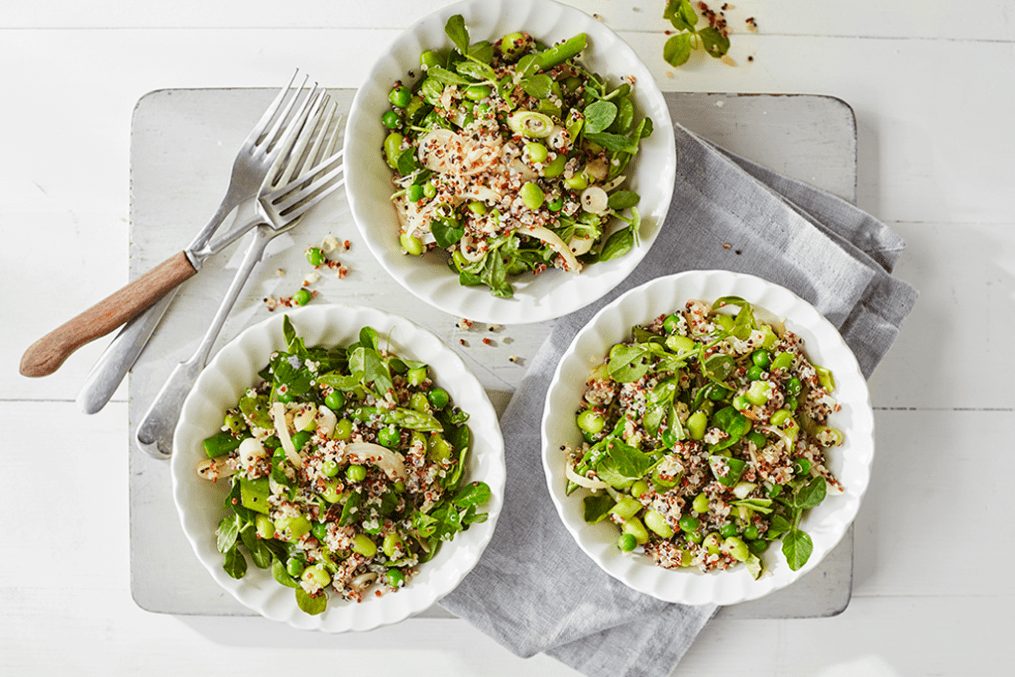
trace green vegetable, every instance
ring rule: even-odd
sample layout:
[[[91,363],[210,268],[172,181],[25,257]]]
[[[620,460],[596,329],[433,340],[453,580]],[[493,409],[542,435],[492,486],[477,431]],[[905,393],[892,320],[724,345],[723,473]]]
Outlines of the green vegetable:
[[[726,33],[724,20],[718,25],[709,25],[698,28],[699,18],[690,0],[669,0],[664,9],[663,18],[669,21],[675,32],[664,44],[663,53],[664,60],[673,67],[678,67],[686,63],[694,49],[701,49],[712,58],[721,58],[729,52],[730,43]]]

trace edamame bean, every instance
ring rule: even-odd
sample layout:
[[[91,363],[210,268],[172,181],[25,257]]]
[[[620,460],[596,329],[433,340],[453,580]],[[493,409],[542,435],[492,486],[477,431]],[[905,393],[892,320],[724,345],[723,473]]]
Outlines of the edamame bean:
[[[720,535],[716,532],[711,532],[706,535],[702,544],[703,546],[709,554],[719,554],[721,550],[721,545],[722,541]]]
[[[772,414],[769,420],[772,426],[780,427],[790,419],[792,415],[791,411],[787,409],[779,409]]]
[[[625,533],[633,535],[639,545],[642,545],[647,542],[649,538],[649,534],[643,523],[636,517],[632,517],[624,523],[622,531]]]
[[[536,142],[529,142],[524,144],[530,160],[534,163],[542,163],[546,161],[548,157],[548,150],[543,144]]]
[[[644,525],[663,538],[671,538],[674,534],[673,530],[668,523],[664,516],[660,513],[654,510],[647,510],[644,515]]]
[[[395,170],[397,167],[397,160],[401,149],[401,145],[404,140],[404,136],[397,132],[391,132],[385,139],[383,146],[387,163]]]
[[[689,436],[695,440],[702,440],[705,434],[708,422],[707,415],[702,411],[696,411],[688,417],[686,424]]]
[[[564,183],[567,187],[573,190],[583,190],[588,187],[588,181],[582,174],[576,174],[570,178],[565,178]]]
[[[424,247],[421,240],[407,233],[402,232],[399,237],[399,242],[403,249],[410,255],[417,256],[422,254],[424,250]]]
[[[482,100],[490,95],[492,90],[488,85],[469,85],[464,92],[465,97],[473,102],[477,102]]]
[[[427,367],[423,366],[424,367],[416,367],[409,369],[406,373],[406,378],[409,384],[413,386],[418,386],[424,383],[428,376],[428,372]]]
[[[674,334],[666,338],[665,343],[666,347],[672,351],[679,353],[693,350],[695,348],[695,344],[694,340],[688,337],[676,334]]]
[[[763,449],[767,444],[767,438],[765,434],[757,430],[753,430],[746,435],[747,439],[753,443],[757,449]]]
[[[747,545],[743,540],[736,536],[730,536],[725,539],[723,546],[732,557],[738,561],[742,562],[746,560],[750,553]]]
[[[789,352],[781,352],[776,355],[771,364],[771,371],[788,369],[792,364],[795,356]]]
[[[420,200],[424,197],[424,193],[422,185],[418,184],[411,184],[406,190],[406,196],[409,201],[416,202]]]
[[[630,492],[633,497],[637,498],[648,492],[650,487],[648,482],[644,480],[637,480],[631,485]]]
[[[469,210],[473,213],[481,216],[486,214],[488,210],[486,204],[480,201],[474,200],[469,203],[468,206]]]
[[[545,164],[542,170],[542,175],[546,178],[555,178],[560,176],[563,172],[568,158],[565,154],[559,153],[554,159]]]
[[[506,35],[502,38],[499,44],[500,50],[506,60],[511,61],[517,60],[526,50],[528,45],[528,41],[522,33],[515,32]]]
[[[709,501],[708,496],[704,493],[698,493],[693,500],[691,509],[698,513],[706,513],[709,509]],[[698,527],[694,525],[694,528],[690,529],[692,531]],[[681,527],[683,528],[683,523],[681,523]]]
[[[641,503],[636,499],[630,496],[621,494],[616,504],[611,508],[609,512],[616,515],[624,520],[628,520],[632,519],[641,511],[642,507]]]
[[[519,190],[519,194],[525,207],[531,210],[536,210],[543,206],[545,198],[543,190],[534,182],[525,182]]]
[[[382,552],[390,559],[394,559],[404,551],[404,542],[397,532],[389,532],[384,537],[382,543]]]
[[[322,588],[328,585],[331,580],[331,576],[322,564],[315,564],[303,570],[301,577],[303,581],[308,582],[312,581]]]
[[[440,54],[433,50],[426,50],[420,54],[420,65],[428,68],[434,66],[440,65],[442,61]]]
[[[324,489],[321,493],[321,496],[329,503],[337,503],[342,500],[342,493],[340,489],[341,485],[335,480],[331,480],[325,484]]]
[[[377,545],[366,535],[361,533],[355,535],[352,540],[352,544],[351,549],[355,552],[369,559],[377,554]]]
[[[767,382],[757,380],[752,382],[745,396],[748,402],[756,406],[762,406],[768,402],[768,394],[772,387]]]
[[[257,514],[255,518],[255,528],[258,536],[263,539],[273,538],[275,531],[275,525],[265,514]]]
[[[305,569],[305,565],[303,561],[295,557],[290,557],[286,563],[286,570],[289,575],[295,578],[301,576]]]
[[[424,197],[428,198],[432,198],[436,196],[437,189],[435,185],[431,181],[427,181],[427,182],[423,184],[423,189]]]

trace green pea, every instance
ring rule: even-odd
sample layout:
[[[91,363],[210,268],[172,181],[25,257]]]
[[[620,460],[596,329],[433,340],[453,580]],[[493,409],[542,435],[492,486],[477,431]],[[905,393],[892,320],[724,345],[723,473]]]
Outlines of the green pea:
[[[779,352],[772,361],[770,369],[774,371],[777,370],[783,370],[788,368],[793,364],[794,356],[791,352]]]
[[[704,493],[698,493],[693,500],[691,509],[698,513],[706,513],[709,509],[709,501],[708,496]],[[696,530],[697,526],[698,525],[695,525],[690,531]],[[683,522],[681,522],[681,528],[683,528]]]
[[[742,411],[750,408],[750,404],[747,399],[744,395],[738,395],[733,398],[732,402],[732,406],[737,410]]]
[[[365,466],[353,464],[347,467],[345,474],[347,479],[352,482],[361,482],[366,479],[367,473]]]
[[[736,536],[738,533],[738,529],[734,523],[726,523],[720,528],[719,532],[721,536],[726,537]]]
[[[399,242],[403,249],[410,255],[417,256],[423,254],[424,248],[421,240],[407,233],[404,232],[399,235]]]
[[[548,210],[555,213],[560,212],[563,208],[564,202],[562,196],[558,195],[551,200],[547,205]]]
[[[756,381],[762,378],[764,373],[764,369],[757,365],[753,365],[747,369],[746,374],[747,378],[752,381]]]
[[[802,389],[802,384],[799,378],[794,376],[789,379],[786,383],[786,390],[790,395],[795,396],[799,395]]]
[[[433,50],[426,50],[420,54],[420,65],[424,66],[428,68],[434,66],[441,65],[442,59],[439,53]]]
[[[344,393],[338,390],[332,390],[325,398],[325,405],[333,411],[339,410],[345,406],[346,400]]]
[[[677,314],[670,314],[664,319],[663,326],[664,330],[669,334],[672,334],[678,331],[680,327],[682,318]]]
[[[431,411],[430,403],[425,394],[417,392],[410,396],[409,403],[410,408],[416,411],[424,413],[430,413]]]
[[[305,565],[303,561],[294,557],[290,557],[286,563],[286,570],[289,575],[295,577],[301,576],[305,569]]]
[[[438,410],[442,409],[448,405],[450,401],[450,397],[447,391],[442,388],[432,388],[428,394],[428,398],[431,404]]]
[[[784,408],[794,412],[798,409],[799,403],[797,398],[793,396],[787,396],[784,401]]]
[[[628,533],[622,533],[618,539],[618,545],[619,549],[625,552],[632,552],[638,545],[636,537],[632,534]]]
[[[404,140],[404,136],[397,132],[391,132],[385,139],[383,146],[386,160],[391,168],[397,169],[397,160],[401,149],[401,145]]]
[[[660,513],[654,510],[647,510],[643,518],[646,527],[654,532],[663,538],[671,538],[674,534],[673,530],[668,523],[664,516]]]
[[[519,194],[523,203],[528,209],[535,210],[539,209],[544,203],[545,197],[543,190],[535,183],[530,181],[524,184],[519,191]]]
[[[332,439],[347,441],[351,438],[352,430],[352,423],[350,419],[346,418],[341,418],[336,424],[335,428],[332,433]]]
[[[402,119],[394,110],[389,110],[383,114],[381,121],[384,126],[390,129],[399,129],[402,125]]]
[[[751,524],[745,528],[743,535],[745,539],[752,540],[756,540],[759,536],[759,528],[755,525]]]
[[[378,442],[382,445],[389,448],[394,448],[398,446],[401,437],[400,432],[394,425],[390,425],[378,431],[377,436]]]
[[[594,435],[602,431],[605,425],[605,417],[600,413],[592,409],[585,409],[577,417],[576,421],[579,428]]]
[[[680,517],[679,524],[680,528],[685,532],[690,533],[696,532],[700,525],[700,520],[694,516],[689,514],[685,514]],[[705,510],[701,510],[700,512],[705,512]],[[707,504],[706,509],[707,511]]]
[[[726,388],[717,384],[713,384],[712,388],[709,389],[707,395],[708,399],[714,401],[722,401],[728,396],[729,392]]]
[[[530,160],[534,163],[542,163],[546,161],[548,156],[548,150],[543,144],[536,142],[529,142],[525,144]]]
[[[732,557],[738,561],[745,561],[748,557],[750,553],[747,545],[743,540],[736,536],[730,536],[725,539],[723,545],[726,550]]]
[[[766,551],[769,546],[769,542],[763,539],[755,539],[757,540],[752,540],[747,543],[750,552],[756,555],[761,554]]]
[[[406,196],[409,201],[416,202],[420,200],[424,197],[424,193],[422,185],[418,184],[411,184],[406,190]]]
[[[300,306],[303,306],[310,302],[312,295],[310,291],[304,288],[300,288],[293,296],[293,302]]]
[[[385,580],[390,589],[394,590],[404,586],[405,580],[403,572],[396,568],[390,568],[385,573]]]
[[[443,436],[438,433],[431,433],[427,440],[427,452],[430,459],[435,462],[441,462],[450,458],[453,451],[452,447]]]
[[[405,108],[410,102],[412,97],[412,93],[410,89],[402,84],[393,88],[389,94],[389,100],[391,104],[399,108]]]
[[[751,354],[751,360],[753,364],[762,368],[763,369],[767,369],[771,363],[771,356],[768,350],[758,349]]]
[[[377,546],[367,535],[360,533],[361,534],[356,534],[352,540],[352,550],[357,553],[365,557],[370,558],[377,554]]]
[[[542,176],[549,178],[556,178],[563,174],[568,159],[565,154],[559,153],[554,159],[545,164],[542,170]]]
[[[382,543],[382,552],[390,559],[394,559],[396,555],[404,550],[404,542],[397,532],[389,532],[384,537]]]
[[[322,473],[327,477],[333,477],[337,476],[339,469],[339,465],[333,460],[329,459],[322,462]]]
[[[326,483],[324,489],[321,493],[322,497],[329,503],[338,503],[343,498],[339,483],[333,480]]]
[[[327,523],[316,521],[313,522],[310,530],[312,535],[319,541],[323,543],[327,537]]]
[[[300,450],[309,443],[312,437],[312,433],[305,431],[300,431],[292,435],[291,439],[294,447],[298,450]]]
[[[688,417],[686,424],[689,436],[695,440],[702,440],[706,431],[708,420],[707,415],[702,411],[696,411]]]
[[[697,544],[701,544],[704,539],[704,534],[700,532],[685,533],[685,539],[689,542]]]
[[[767,446],[767,438],[765,434],[755,430],[752,431],[746,435],[747,439],[753,443],[759,450]]]

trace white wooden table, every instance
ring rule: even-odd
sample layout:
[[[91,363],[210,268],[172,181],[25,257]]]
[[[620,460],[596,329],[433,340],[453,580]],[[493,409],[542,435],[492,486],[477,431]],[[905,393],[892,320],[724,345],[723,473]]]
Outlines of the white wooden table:
[[[746,666],[761,675],[1011,675],[1014,585],[1007,569],[1015,554],[1004,493],[1015,399],[1009,380],[1015,369],[1010,343],[1015,326],[1015,195],[1008,165],[1015,149],[1010,121],[1015,93],[1015,14],[1007,0],[836,3],[798,0],[736,2],[729,12],[736,67],[699,59],[676,71],[662,62],[662,2],[574,1],[568,3],[598,14],[632,43],[666,91],[829,95],[846,101],[857,115],[857,203],[898,230],[910,245],[896,272],[923,292],[897,343],[871,380],[878,443],[873,482],[855,526],[852,596],[844,612],[830,618],[720,618],[706,628],[674,674],[742,675]],[[0,222],[5,240],[0,258],[6,281],[0,314],[3,367],[0,371],[0,445],[7,477],[0,499],[7,535],[0,563],[0,674],[166,674],[231,669],[262,674],[290,668],[297,645],[314,663],[382,674],[570,674],[547,656],[519,660],[457,618],[419,619],[364,635],[338,637],[300,632],[257,618],[157,614],[143,610],[132,596],[128,390],[123,386],[105,410],[88,418],[72,402],[105,340],[81,349],[53,376],[31,381],[16,374],[19,356],[32,341],[127,281],[132,252],[128,238],[131,121],[135,104],[156,89],[276,87],[297,65],[333,88],[355,88],[395,34],[443,2],[290,2],[283,13],[276,2],[151,2],[136,6],[105,0],[84,4],[56,1],[5,7],[0,36],[5,104],[0,115],[5,159],[0,165]],[[759,33],[746,33],[744,19],[754,16]]]

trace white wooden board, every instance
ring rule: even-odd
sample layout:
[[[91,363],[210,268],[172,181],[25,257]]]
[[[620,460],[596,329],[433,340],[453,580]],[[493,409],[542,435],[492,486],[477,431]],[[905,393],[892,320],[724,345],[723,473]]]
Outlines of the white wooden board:
[[[266,89],[166,89],[147,94],[136,106],[131,132],[131,215],[130,274],[132,279],[183,248],[217,208],[238,146],[275,93]],[[128,385],[131,589],[136,604],[149,611],[185,615],[249,615],[249,611],[220,590],[192,553],[180,529],[171,495],[168,463],[148,457],[131,443],[135,426],[173,366],[193,353],[235,268],[242,242],[206,264],[199,275],[185,284],[158,331],[132,371]],[[554,322],[491,328],[478,323],[468,331],[457,328],[457,318],[422,305],[387,276],[359,240],[344,195],[335,195],[311,213],[299,228],[277,239],[246,287],[219,339],[219,347],[248,326],[269,316],[263,297],[292,295],[310,270],[302,251],[331,234],[352,244],[350,251],[335,256],[350,270],[343,280],[327,274],[312,287],[320,293],[314,302],[347,302],[376,307],[408,317],[442,336],[472,367],[498,409],[502,411],[525,372],[527,360],[540,346]],[[805,95],[743,95],[667,93],[673,119],[723,147],[852,201],[856,200],[856,125],[851,108],[837,98]],[[835,615],[845,609],[850,600],[853,569],[853,530],[818,568],[793,586],[761,600],[721,610],[727,618],[797,618]],[[353,90],[332,90],[333,97],[347,110]],[[450,617],[436,606],[424,616]]]

